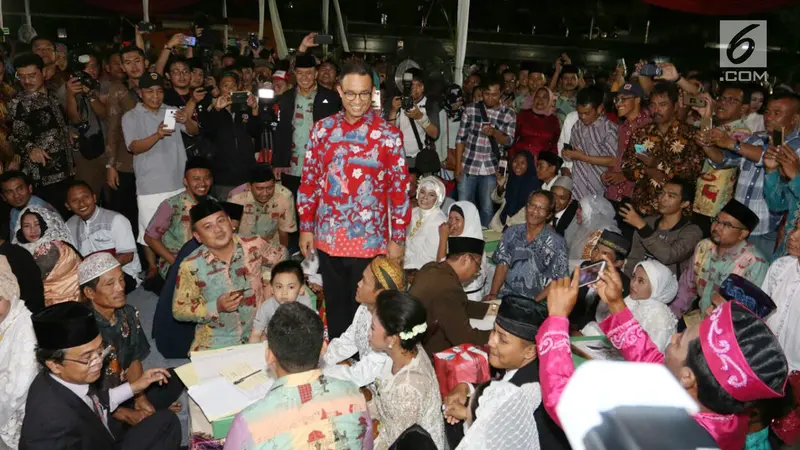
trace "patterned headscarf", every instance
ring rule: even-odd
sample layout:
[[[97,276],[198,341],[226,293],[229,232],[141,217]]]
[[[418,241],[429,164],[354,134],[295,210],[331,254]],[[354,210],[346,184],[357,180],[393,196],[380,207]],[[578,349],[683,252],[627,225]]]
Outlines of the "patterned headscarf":
[[[369,267],[376,279],[378,286],[383,289],[405,291],[406,289],[406,282],[405,273],[402,267],[394,261],[384,255],[376,256],[370,263]]]
[[[54,241],[61,241],[69,244],[75,247],[75,243],[62,218],[55,212],[48,208],[36,205],[30,205],[24,209],[21,213],[13,234],[12,243],[17,244],[24,248],[33,254],[40,245]],[[39,239],[33,242],[24,242],[20,241],[19,236],[23,221],[22,219],[27,212],[31,212],[35,213],[44,220],[44,224],[40,224],[43,231]]]

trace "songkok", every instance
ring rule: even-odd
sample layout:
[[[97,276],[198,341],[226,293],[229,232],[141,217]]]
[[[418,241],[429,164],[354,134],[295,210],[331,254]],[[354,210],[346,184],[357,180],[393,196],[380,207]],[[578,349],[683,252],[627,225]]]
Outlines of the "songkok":
[[[245,206],[230,202],[222,202],[221,205],[223,209],[230,218],[232,220],[241,221],[244,209]]]
[[[630,250],[631,243],[621,235],[617,233],[608,230],[604,230],[597,242],[597,244],[601,244],[606,246],[615,251],[624,255],[627,255]]]
[[[209,198],[205,198],[192,207],[190,211],[190,215],[192,226],[201,220],[211,215],[221,211],[225,211],[218,201]]]
[[[573,185],[573,181],[570,177],[561,175],[563,176],[559,176],[551,187],[551,192],[554,187],[560,187],[570,192],[572,192]]]
[[[50,306],[31,317],[37,341],[38,348],[49,350],[66,349],[81,346],[94,340],[99,334],[95,319],[90,309],[82,303],[71,301],[67,301]]]
[[[635,81],[624,84],[617,93],[617,95],[630,95],[641,98],[645,98],[645,93],[639,83]]]
[[[555,166],[557,170],[561,170],[560,169],[564,161],[556,154],[552,152],[547,151],[541,152],[538,156],[539,160],[544,161],[548,163],[553,166]]]
[[[722,208],[721,212],[724,212],[730,215],[739,221],[748,231],[752,232],[759,223],[759,219],[757,215],[745,205],[734,199],[732,199]]]
[[[401,266],[386,256],[381,255],[374,258],[369,265],[371,271],[375,277],[378,287],[389,290],[394,290],[405,291],[406,283],[405,272]]]
[[[466,253],[482,255],[484,251],[484,241],[480,239],[468,237],[450,237],[448,240],[448,255],[453,255]]]
[[[250,170],[249,175],[249,183],[262,183],[274,180],[275,178],[273,170],[271,166],[267,164],[260,164],[255,166]]]
[[[417,173],[422,174],[438,174],[441,169],[441,164],[437,152],[427,149],[419,152],[415,159],[415,168]]]
[[[206,158],[200,156],[196,156],[187,160],[185,167],[184,174],[193,169],[205,169],[211,171],[212,169],[210,161]]]
[[[162,76],[157,73],[153,72],[149,72],[144,74],[139,81],[139,89],[145,89],[150,88],[156,86],[164,87],[164,80]]]
[[[111,254],[107,252],[96,252],[86,257],[78,266],[78,272],[79,284],[83,285],[120,265],[117,259]]]
[[[730,274],[719,287],[719,294],[728,301],[733,300],[737,301],[763,319],[771,312],[775,310],[777,307],[769,295],[765,293],[762,289],[748,280],[736,274]]]
[[[776,337],[771,333],[766,324],[753,313],[736,301],[728,301],[719,306],[700,323],[699,339],[703,355],[713,376],[725,392],[735,399],[741,402],[783,397],[788,376],[788,365]],[[737,318],[734,326],[734,313]],[[761,379],[766,378],[769,384]]]
[[[315,58],[312,54],[304,54],[300,55],[297,55],[295,59],[295,68],[315,68],[317,65]]]
[[[512,295],[504,297],[497,313],[496,324],[508,332],[528,342],[535,342],[537,333],[540,327],[547,317],[547,311],[544,302],[536,302],[532,300]]]

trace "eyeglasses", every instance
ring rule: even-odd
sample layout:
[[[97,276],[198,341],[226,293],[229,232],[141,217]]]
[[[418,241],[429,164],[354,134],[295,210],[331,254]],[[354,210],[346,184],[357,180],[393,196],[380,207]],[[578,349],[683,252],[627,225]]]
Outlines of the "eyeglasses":
[[[349,101],[353,101],[358,97],[363,101],[371,100],[372,92],[370,91],[364,91],[357,93],[350,91],[345,91],[344,94],[345,99]]]
[[[34,81],[40,76],[40,72],[33,72],[35,73],[25,74],[18,74],[20,73],[15,74],[16,79],[20,81]]]
[[[636,98],[635,96],[623,96],[625,97],[620,96],[622,97],[617,97],[614,99],[614,103],[617,104],[622,103],[628,100]]]
[[[725,103],[743,103],[743,101],[739,99],[732,97],[723,96],[718,99],[718,102]]]
[[[527,208],[532,209],[538,210],[538,211],[546,214],[550,212],[550,208],[546,208],[538,205],[534,203],[527,203]]]
[[[469,255],[470,259],[475,263],[479,271],[482,265],[482,262],[480,257],[476,258],[475,256],[471,255]]]
[[[113,348],[109,345],[104,348],[100,347],[94,353],[88,360],[78,360],[74,359],[64,358],[65,361],[69,361],[81,364],[86,366],[90,366],[99,361],[103,361],[110,353]]]
[[[743,227],[739,227],[728,222],[720,221],[719,218],[715,217],[711,219],[712,225],[717,224],[718,224],[725,230],[731,229],[744,230],[747,228]]]

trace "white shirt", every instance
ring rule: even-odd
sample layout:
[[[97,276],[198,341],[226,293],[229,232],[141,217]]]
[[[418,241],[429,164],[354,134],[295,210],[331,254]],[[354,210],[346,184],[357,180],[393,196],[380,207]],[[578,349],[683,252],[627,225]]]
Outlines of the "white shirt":
[[[574,111],[567,114],[562,125],[560,136],[557,142],[558,155],[563,158],[562,152],[565,143],[569,143],[570,141],[572,128],[579,119],[577,111]],[[572,160],[564,159],[563,168],[571,169],[573,164]]]
[[[800,370],[800,329],[797,325],[800,321],[800,265],[796,256],[786,256],[775,260],[767,272],[761,289],[772,298],[778,308],[765,318],[765,322],[776,336],[786,356],[790,371]]]
[[[556,175],[550,181],[542,183],[541,189],[545,191],[551,191],[551,189],[555,182],[559,179],[560,175]]]
[[[332,340],[321,360],[322,373],[333,378],[350,381],[360,387],[370,384],[387,371],[391,372],[392,360],[388,355],[382,352],[374,352],[369,345],[369,332],[372,321],[372,315],[365,305],[360,305],[357,310],[352,323],[341,336]],[[337,364],[349,358],[358,352],[360,360],[352,366]]]
[[[97,206],[95,212],[86,222],[74,214],[66,223],[81,256],[85,257],[92,253],[103,251],[114,250],[116,254],[133,253],[133,258],[131,262],[123,266],[123,271],[138,281],[139,274],[142,270],[131,225],[127,218],[116,212]]]
[[[439,242],[439,226],[447,220],[443,211],[439,208],[435,206],[429,210],[425,211],[418,207],[413,209],[411,219],[408,226],[406,244],[404,269],[420,269],[423,265],[436,260],[437,253]]]
[[[411,125],[412,121],[409,117],[406,116],[405,112],[402,108],[397,114],[396,126],[401,130],[403,137],[403,144],[407,159],[408,158],[414,158],[420,152],[419,144],[415,136]],[[424,114],[426,114],[426,109],[427,97],[423,97],[415,106]],[[423,145],[424,145],[426,137],[425,131],[417,122],[416,126],[417,132]]]
[[[104,425],[108,430],[108,414],[116,410],[118,406],[133,397],[134,394],[129,382],[108,390],[109,402],[108,411],[101,405],[103,412],[102,419]],[[93,412],[94,406],[92,399],[88,396],[89,384],[76,384],[68,382],[50,373],[51,378],[58,382],[68,389],[81,399]]]

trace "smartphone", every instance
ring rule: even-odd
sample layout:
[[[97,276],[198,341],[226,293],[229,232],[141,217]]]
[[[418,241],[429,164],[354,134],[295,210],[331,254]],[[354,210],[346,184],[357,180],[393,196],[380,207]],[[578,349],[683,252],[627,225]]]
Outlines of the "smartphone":
[[[316,35],[313,40],[315,44],[322,45],[329,45],[333,44],[333,36],[331,35]]]
[[[606,265],[606,261],[602,261],[597,263],[581,268],[579,272],[579,287],[581,287],[595,283],[600,279],[600,276],[604,270]]]
[[[177,109],[172,108],[165,111],[165,117],[163,123],[168,130],[174,130],[176,126],[176,121],[175,116]]]
[[[572,150],[573,148],[571,144],[569,143],[564,143],[563,146],[563,150]]]
[[[685,98],[685,102],[687,106],[705,107],[707,102],[703,99],[697,96],[689,94],[687,94]]]
[[[647,147],[643,144],[635,144],[634,147],[636,153],[646,155],[648,150],[647,151]]]
[[[645,64],[640,71],[640,75],[645,76],[654,77],[662,75],[662,71],[661,67],[660,67],[655,64]]]
[[[232,295],[243,295],[245,289],[240,289],[229,292]]]
[[[258,91],[258,97],[261,99],[273,99],[274,97],[274,91],[273,89],[265,88],[259,88]]]
[[[783,144],[784,142],[783,130],[782,128],[778,130],[773,130],[772,135],[771,133],[772,145],[776,147],[777,147]]]
[[[507,173],[508,161],[509,160],[503,159],[499,161],[499,166],[498,170],[501,177],[505,177]]]
[[[196,44],[197,38],[194,36],[186,36],[185,39],[185,45],[194,47]]]

